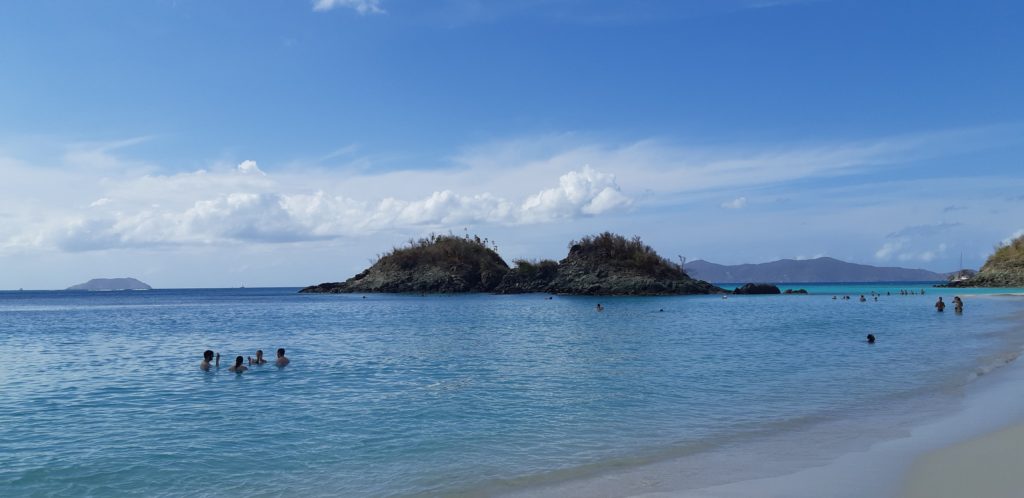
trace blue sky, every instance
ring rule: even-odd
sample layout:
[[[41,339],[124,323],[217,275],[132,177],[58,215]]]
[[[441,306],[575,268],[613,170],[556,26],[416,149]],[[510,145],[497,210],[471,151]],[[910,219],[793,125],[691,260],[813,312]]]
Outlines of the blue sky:
[[[123,1],[12,1],[0,8],[0,288],[61,288],[91,277],[132,275],[159,287],[297,285],[347,278],[392,245],[429,232],[470,231],[496,240],[504,257],[563,257],[568,240],[605,229],[641,236],[664,254],[731,264],[825,255],[863,263],[954,270],[962,251],[967,265],[977,267],[994,245],[1024,228],[1024,64],[1023,6],[1019,2],[777,1],[431,0]]]

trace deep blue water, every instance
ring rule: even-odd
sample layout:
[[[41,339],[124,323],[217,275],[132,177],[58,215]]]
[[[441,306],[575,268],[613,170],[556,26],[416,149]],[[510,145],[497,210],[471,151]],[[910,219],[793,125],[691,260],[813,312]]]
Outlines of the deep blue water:
[[[0,373],[0,495],[218,494],[381,495],[481,493],[508,488],[555,471],[691,451],[808,421],[857,416],[896,400],[963,385],[980,365],[1022,344],[1008,317],[1021,307],[1015,299],[968,296],[966,314],[936,313],[931,305],[939,294],[949,301],[954,292],[928,288],[925,296],[882,296],[878,302],[857,303],[858,293],[895,291],[899,286],[807,286],[810,296],[717,296],[621,298],[518,296],[300,295],[293,289],[162,290],[141,292],[0,292],[0,353],[8,361]],[[263,349],[268,355],[285,346],[293,364],[282,370],[265,366],[237,376],[225,370],[230,358]],[[222,353],[221,370],[205,374],[197,368],[205,348]],[[845,291],[855,299],[832,301],[831,294]],[[863,342],[867,332],[879,337],[872,347]],[[956,290],[961,295],[991,292]]]

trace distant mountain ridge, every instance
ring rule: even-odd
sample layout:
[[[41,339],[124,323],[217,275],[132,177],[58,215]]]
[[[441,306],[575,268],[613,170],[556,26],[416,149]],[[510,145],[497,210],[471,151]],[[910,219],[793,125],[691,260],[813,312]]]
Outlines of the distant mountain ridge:
[[[91,279],[87,282],[69,287],[65,290],[98,291],[138,290],[151,290],[151,286],[133,278],[113,278],[109,279],[103,278]]]
[[[827,256],[813,259],[801,260],[786,259],[760,264],[722,265],[700,260],[685,263],[685,270],[692,278],[719,283],[763,282],[772,283],[814,283],[837,282],[905,282],[946,281],[946,275],[921,269],[910,269],[898,267],[879,267],[845,262]]]

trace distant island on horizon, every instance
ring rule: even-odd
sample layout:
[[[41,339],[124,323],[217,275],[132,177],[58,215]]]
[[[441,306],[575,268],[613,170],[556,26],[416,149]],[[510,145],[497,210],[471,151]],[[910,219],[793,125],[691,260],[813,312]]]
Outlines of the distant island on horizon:
[[[133,290],[152,290],[151,286],[134,278],[96,278],[84,283],[71,286],[65,289],[71,291],[110,291]]]
[[[759,264],[724,265],[713,263],[703,260],[696,260],[685,264],[685,272],[693,278],[716,283],[741,283],[745,282],[790,283],[882,282],[945,282],[950,275],[919,269],[910,269],[899,267],[880,267],[846,262],[830,257],[820,257],[806,260],[785,259]]]

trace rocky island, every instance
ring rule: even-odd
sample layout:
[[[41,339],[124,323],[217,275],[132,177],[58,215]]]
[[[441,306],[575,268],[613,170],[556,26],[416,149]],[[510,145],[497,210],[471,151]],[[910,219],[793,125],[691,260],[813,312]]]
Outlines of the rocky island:
[[[742,295],[751,295],[774,294],[781,294],[780,289],[775,285],[767,283],[748,283],[733,290],[733,294]]]
[[[724,291],[706,282],[690,278],[679,266],[663,258],[638,238],[630,239],[608,232],[571,242],[568,256],[559,262],[548,260],[536,262],[517,260],[513,269],[484,241],[477,237],[435,236],[414,241],[383,256],[369,268],[344,282],[320,284],[302,289],[303,293],[401,292],[439,293],[458,292],[531,293],[536,292],[585,295],[673,295],[718,293]]]
[[[369,268],[343,282],[321,284],[301,289],[301,293],[349,293],[358,292],[425,293],[489,292],[497,287],[509,269],[507,263],[490,247],[485,239],[432,234],[430,237],[412,241],[405,247],[395,248],[389,253],[381,257]]]
[[[594,236],[588,236],[570,243],[568,256],[557,263],[549,260],[536,263],[519,260],[517,266],[508,273],[495,291],[501,293],[542,292],[561,294],[596,295],[666,295],[719,293],[723,290],[706,282],[690,278],[680,267],[657,254],[651,247],[644,244],[638,236],[628,240],[620,235],[605,232]]]
[[[69,287],[65,290],[98,291],[142,290],[151,290],[152,288],[147,284],[133,278],[97,278],[84,283]]]
[[[954,280],[943,287],[1024,287],[1024,234],[997,247],[995,252],[989,257],[979,271],[965,280]]]

